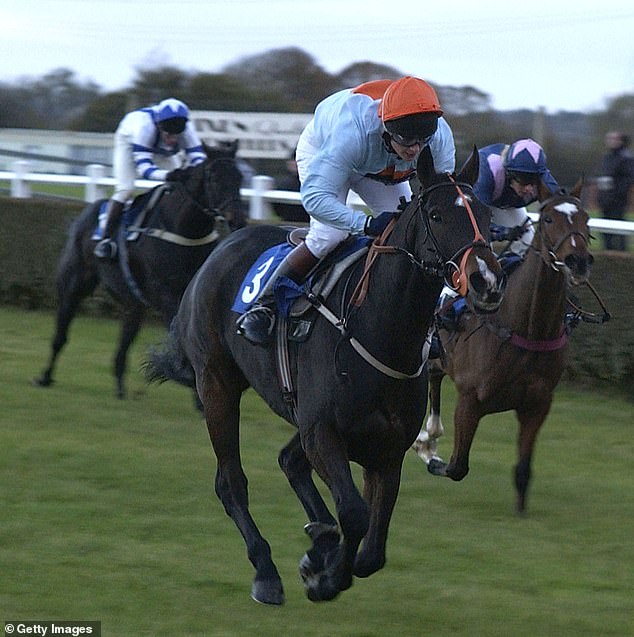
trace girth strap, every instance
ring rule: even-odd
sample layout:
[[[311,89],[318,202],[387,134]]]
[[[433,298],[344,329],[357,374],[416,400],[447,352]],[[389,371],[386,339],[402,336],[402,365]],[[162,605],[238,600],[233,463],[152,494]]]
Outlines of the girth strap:
[[[421,353],[421,363],[417,371],[412,374],[408,374],[391,368],[384,364],[367,351],[361,343],[355,338],[347,334],[342,320],[338,319],[328,308],[315,297],[312,296],[308,298],[320,314],[321,314],[347,338],[354,349],[363,359],[373,367],[385,375],[392,378],[401,380],[406,379],[411,379],[419,377],[423,370],[428,358],[430,346],[430,342],[427,338]]]

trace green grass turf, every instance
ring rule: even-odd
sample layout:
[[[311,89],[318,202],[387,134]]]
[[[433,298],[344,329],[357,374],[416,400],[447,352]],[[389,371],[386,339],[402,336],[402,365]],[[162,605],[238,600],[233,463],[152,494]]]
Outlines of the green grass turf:
[[[475,440],[469,476],[460,484],[431,476],[413,452],[406,457],[399,500],[392,520],[386,568],[366,580],[358,580],[334,601],[315,605],[305,598],[296,567],[309,542],[301,530],[306,518],[277,465],[277,454],[293,432],[288,425],[273,415],[251,391],[244,396],[242,415],[243,462],[250,481],[251,511],[269,541],[284,583],[288,602],[281,609],[257,605],[249,596],[253,573],[242,539],[213,493],[214,459],[203,422],[194,409],[189,391],[171,384],[147,387],[138,370],[146,347],[162,338],[160,327],[145,327],[132,353],[129,400],[116,401],[110,370],[118,323],[81,316],[73,326],[70,341],[61,358],[55,386],[44,390],[29,383],[45,364],[53,323],[52,315],[0,307],[0,621],[20,619],[100,620],[104,636],[350,636],[358,637],[444,635],[472,637],[631,636],[634,613],[634,478],[632,473],[634,405],[614,397],[561,388],[538,441],[527,518],[514,516],[511,471],[515,458],[516,426],[510,413],[484,419]],[[447,431],[440,443],[442,456],[450,455],[453,388],[446,382],[444,420]]]

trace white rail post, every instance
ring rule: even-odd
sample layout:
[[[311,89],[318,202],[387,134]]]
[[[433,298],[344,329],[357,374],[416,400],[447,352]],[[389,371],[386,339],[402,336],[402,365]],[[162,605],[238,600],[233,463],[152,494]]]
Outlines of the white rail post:
[[[105,175],[105,167],[100,164],[88,164],[86,171],[88,179],[86,185],[84,201],[91,203],[105,197],[106,197],[104,186],[98,183]]]
[[[24,178],[30,171],[32,164],[26,160],[18,160],[13,163],[13,169],[15,174],[11,182],[11,197],[18,198],[31,198],[31,190],[30,185],[26,182]]]
[[[263,196],[266,191],[273,189],[274,181],[272,177],[261,175],[257,175],[252,178],[251,186],[254,191],[254,194],[249,203],[249,218],[256,220],[263,220],[270,219],[274,216],[269,202],[265,201]]]

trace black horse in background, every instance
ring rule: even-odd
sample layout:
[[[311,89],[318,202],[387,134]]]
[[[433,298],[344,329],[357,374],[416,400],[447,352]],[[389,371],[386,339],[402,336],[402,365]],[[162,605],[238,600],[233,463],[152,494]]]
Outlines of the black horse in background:
[[[77,312],[81,301],[92,293],[100,282],[123,308],[122,328],[114,363],[117,396],[122,399],[125,394],[124,378],[128,351],[139,331],[148,308],[157,310],[167,326],[175,313],[182,294],[193,275],[222,238],[231,231],[246,225],[240,198],[241,173],[236,163],[237,141],[214,148],[206,146],[207,160],[184,170],[182,181],[159,185],[141,197],[158,199],[147,212],[138,240],[126,242],[124,228],[120,227],[117,239],[119,259],[111,261],[95,258],[93,251],[96,242],[93,237],[103,199],[88,205],[73,223],[59,263],[56,279],[58,302],[55,331],[51,345],[51,354],[46,369],[32,382],[43,387],[51,385],[57,359],[67,340],[69,327]]]
[[[362,259],[348,266],[325,299],[314,300],[311,334],[305,342],[287,342],[290,384],[282,390],[275,364],[286,335],[285,320],[277,319],[278,343],[264,347],[252,345],[236,333],[237,316],[231,306],[252,263],[268,248],[286,241],[286,228],[254,225],[234,233],[213,252],[192,280],[184,294],[165,348],[151,353],[147,365],[148,380],[170,379],[196,386],[217,460],[215,491],[245,540],[249,559],[256,569],[251,596],[261,603],[283,604],[283,586],[268,545],[249,512],[247,482],[240,460],[239,427],[241,394],[251,385],[274,411],[296,427],[298,431],[279,455],[279,463],[310,520],[306,530],[313,544],[300,562],[300,572],[310,601],[330,600],[351,586],[354,576],[366,578],[384,566],[388,528],[399,489],[403,458],[417,435],[426,410],[428,331],[445,277],[462,287],[475,308],[491,311],[499,304],[503,276],[488,243],[490,211],[474,197],[471,186],[479,174],[477,150],[459,175],[435,174],[430,154],[422,153],[416,169],[422,190],[407,204],[395,223],[370,248],[371,263],[364,268]],[[313,481],[313,469],[328,486],[337,509],[334,518]],[[350,462],[356,462],[364,468],[363,497],[353,481]],[[365,294],[357,295],[358,283],[368,282]]]

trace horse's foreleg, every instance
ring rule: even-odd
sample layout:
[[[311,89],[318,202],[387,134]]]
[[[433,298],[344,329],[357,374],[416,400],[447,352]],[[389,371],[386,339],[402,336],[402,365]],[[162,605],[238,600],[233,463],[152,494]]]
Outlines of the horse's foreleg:
[[[312,549],[308,551],[300,563],[300,573],[304,581],[307,597],[313,601],[323,601],[332,599],[352,585],[353,569],[359,545],[369,528],[369,508],[356,487],[350,469],[346,446],[336,431],[329,425],[322,423],[307,429],[301,430],[303,449],[310,464],[330,489],[336,506],[342,540],[336,545],[331,541],[330,534],[325,534],[328,540],[323,547],[314,542]],[[307,530],[311,536],[311,527]]]
[[[444,373],[440,371],[430,370],[429,383],[430,413],[425,426],[421,430],[413,444],[412,447],[419,457],[428,465],[432,462],[443,462],[437,453],[437,439],[444,434],[444,429],[441,418],[441,387]]]
[[[518,462],[514,470],[514,480],[516,492],[516,512],[520,515],[525,514],[528,489],[531,475],[532,456],[537,435],[549,411],[551,400],[549,400],[545,408],[537,412],[531,411],[517,410],[516,414],[519,422],[518,449]]]
[[[43,387],[49,387],[53,382],[53,376],[58,356],[67,342],[69,326],[75,317],[81,301],[94,291],[98,282],[98,278],[95,273],[84,272],[83,262],[73,263],[59,269],[57,285],[58,303],[54,335],[51,344],[51,352],[47,366],[38,378],[33,379],[33,384]]]
[[[386,545],[389,526],[399,489],[402,463],[395,465],[383,466],[377,471],[364,471],[364,497],[370,506],[370,526],[356,559],[354,573],[357,577],[367,577],[384,567],[386,559]]]
[[[312,468],[308,461],[301,445],[300,437],[297,433],[281,451],[278,458],[278,462],[311,522],[318,522],[336,529],[337,522],[328,509],[312,478]]]
[[[280,576],[272,560],[270,546],[262,536],[249,511],[248,504],[247,478],[242,469],[239,445],[239,408],[242,382],[228,373],[223,378],[218,370],[220,366],[219,362],[214,362],[214,371],[205,370],[203,378],[197,377],[197,390],[202,399],[209,435],[217,460],[217,469],[215,483],[216,493],[222,503],[227,514],[234,522],[244,539],[248,556],[256,571],[252,587],[251,595],[254,600],[266,604],[279,605],[284,603],[284,592]]]
[[[428,470],[435,475],[447,476],[456,481],[462,480],[468,474],[470,449],[482,414],[479,409],[479,404],[476,398],[469,395],[459,394],[454,414],[454,441],[452,455],[448,464],[433,459],[428,466]]]
[[[116,384],[116,392],[117,398],[122,399],[125,397],[125,387],[124,378],[127,366],[127,354],[130,347],[137,335],[141,327],[145,314],[145,309],[142,305],[138,304],[126,310],[123,320],[120,335],[118,348],[114,360],[114,373]]]

